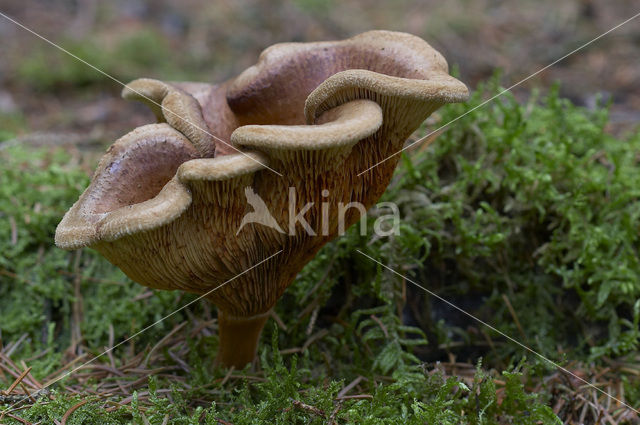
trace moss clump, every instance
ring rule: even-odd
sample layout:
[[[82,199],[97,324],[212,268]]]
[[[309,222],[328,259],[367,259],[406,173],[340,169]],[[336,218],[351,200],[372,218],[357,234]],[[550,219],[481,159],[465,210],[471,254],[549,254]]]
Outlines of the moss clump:
[[[379,244],[391,264],[415,265],[420,280],[445,297],[459,298],[465,294],[479,294],[482,298],[473,311],[511,336],[516,336],[545,355],[558,359],[558,347],[574,358],[589,355],[591,360],[628,354],[637,350],[640,333],[640,272],[638,220],[640,216],[640,176],[637,153],[640,148],[640,132],[621,140],[606,134],[608,112],[605,107],[589,110],[575,106],[553,91],[541,101],[534,96],[522,106],[509,94],[459,120],[424,153],[407,158],[386,198],[399,203],[407,236]],[[448,122],[479,104],[483,97],[499,92],[495,83],[480,88],[466,105],[453,105],[442,115],[441,123]],[[508,343],[501,352],[508,356],[521,349]],[[426,299],[427,311],[432,311],[436,300]],[[448,328],[442,337],[455,334]]]

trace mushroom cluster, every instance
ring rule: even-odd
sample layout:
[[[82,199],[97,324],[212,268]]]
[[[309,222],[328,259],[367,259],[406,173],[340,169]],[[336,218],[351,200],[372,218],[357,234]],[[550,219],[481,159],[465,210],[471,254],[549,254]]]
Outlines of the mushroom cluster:
[[[401,149],[408,136],[434,111],[446,103],[464,101],[469,94],[465,85],[449,75],[445,58],[420,38],[400,32],[370,31],[342,41],[276,44],[261,53],[258,63],[231,80],[217,85],[198,83],[167,83],[150,79],[137,79],[124,88],[123,97],[148,103],[160,122],[139,127],[113,143],[101,160],[90,185],[63,218],[56,231],[56,244],[63,249],[94,248],[138,283],[153,288],[203,294],[218,307],[219,344],[218,362],[226,366],[242,367],[254,359],[259,337],[271,308],[307,262],[342,229],[359,220],[359,210],[350,209],[340,224],[336,205],[357,202],[368,208],[382,196],[398,160],[397,156],[368,169]],[[254,211],[257,198],[271,213],[271,222],[242,220]],[[321,211],[321,205],[329,205],[328,211]]]

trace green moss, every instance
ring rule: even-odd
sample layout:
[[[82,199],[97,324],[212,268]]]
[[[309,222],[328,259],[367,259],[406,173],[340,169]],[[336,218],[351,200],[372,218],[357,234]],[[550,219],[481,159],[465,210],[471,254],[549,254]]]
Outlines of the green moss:
[[[483,293],[484,301],[474,312],[510,335],[520,337],[547,356],[556,357],[559,340],[574,358],[590,353],[593,360],[606,355],[622,355],[636,350],[638,345],[638,299],[640,295],[640,263],[637,253],[640,242],[637,225],[640,214],[640,174],[637,167],[640,132],[621,141],[605,133],[608,109],[601,107],[592,111],[574,106],[554,90],[540,102],[535,96],[522,106],[509,94],[461,119],[438,138],[429,151],[406,160],[386,198],[397,200],[403,213],[408,238],[424,240],[418,251],[398,260],[388,256],[391,265],[421,264],[424,257],[429,258],[417,275],[430,277],[423,282],[444,294]],[[453,105],[443,113],[441,122],[445,123],[479,104],[484,97],[498,92],[499,88],[493,83],[479,89],[466,105]],[[509,298],[523,327],[522,336],[506,305],[503,294]],[[403,234],[397,240],[381,242],[379,247],[403,245]],[[506,352],[511,353],[520,348],[509,343]]]

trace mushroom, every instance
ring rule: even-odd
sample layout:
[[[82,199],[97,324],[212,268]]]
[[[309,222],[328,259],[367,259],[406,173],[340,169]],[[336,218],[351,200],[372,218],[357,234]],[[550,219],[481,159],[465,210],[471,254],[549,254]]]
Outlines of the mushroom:
[[[225,366],[243,367],[254,359],[259,337],[270,310],[298,273],[323,245],[360,218],[357,209],[348,209],[341,225],[336,205],[357,202],[368,208],[383,194],[398,160],[398,155],[370,168],[401,149],[408,136],[434,111],[446,103],[464,101],[469,94],[465,85],[449,75],[446,60],[424,41],[410,34],[373,30],[342,41],[276,44],[261,53],[258,63],[231,80],[218,85],[199,83],[166,83],[149,79],[138,79],[124,88],[123,97],[148,102],[161,122],[139,127],[112,144],[100,162],[90,185],[63,218],[56,231],[56,244],[63,249],[94,248],[138,283],[153,288],[203,294],[218,307],[219,345],[217,361]],[[272,216],[265,220],[255,218],[266,207]],[[329,211],[321,211],[322,203],[330,205]]]

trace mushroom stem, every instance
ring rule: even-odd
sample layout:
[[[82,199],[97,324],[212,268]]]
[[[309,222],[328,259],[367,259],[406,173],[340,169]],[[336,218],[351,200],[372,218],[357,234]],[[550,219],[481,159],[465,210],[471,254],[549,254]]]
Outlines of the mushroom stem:
[[[248,317],[234,316],[225,313],[218,309],[219,351],[215,362],[227,367],[233,366],[237,369],[242,369],[247,363],[251,363],[255,359],[259,338],[262,330],[269,316],[269,312]]]

